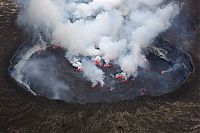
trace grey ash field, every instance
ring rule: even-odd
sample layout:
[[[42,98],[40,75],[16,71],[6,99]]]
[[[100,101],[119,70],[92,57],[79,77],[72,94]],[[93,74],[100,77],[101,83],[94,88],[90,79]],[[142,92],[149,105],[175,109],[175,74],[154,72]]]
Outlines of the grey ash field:
[[[185,22],[189,31],[192,35],[192,37],[182,33],[180,38],[179,33],[174,31],[173,27],[161,35],[171,41],[175,44],[179,45],[179,42],[189,42],[184,45],[189,44],[187,51],[191,56],[195,69],[193,73],[184,84],[174,91],[168,94],[157,97],[149,96],[142,96],[138,97],[133,100],[124,101],[113,103],[74,104],[70,104],[59,100],[50,100],[44,97],[33,96],[27,92],[14,81],[10,76],[8,70],[11,59],[18,48],[27,38],[15,23],[18,11],[18,8],[12,0],[0,0],[0,82],[0,132],[17,132],[21,133],[26,132],[30,133],[31,132],[54,132],[63,133],[70,132],[75,133],[84,132],[86,133],[91,132],[98,133],[114,132],[118,133],[127,132],[177,132],[200,132],[200,85],[199,78],[200,72],[199,68],[200,64],[200,40],[199,36],[200,26],[199,22],[200,16],[199,10],[200,4],[198,0],[182,0],[184,3],[182,14],[186,16]]]

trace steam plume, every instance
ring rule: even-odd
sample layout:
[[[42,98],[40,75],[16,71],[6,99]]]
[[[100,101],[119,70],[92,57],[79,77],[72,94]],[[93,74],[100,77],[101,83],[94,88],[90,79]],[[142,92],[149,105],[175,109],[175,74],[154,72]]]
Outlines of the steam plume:
[[[122,71],[128,75],[137,76],[137,71],[138,67],[145,67],[147,63],[147,59],[143,53],[143,49],[150,45],[154,38],[169,28],[173,19],[179,12],[179,7],[177,3],[171,2],[167,3],[162,0],[64,0],[29,0],[25,5],[24,9],[19,17],[18,22],[21,26],[24,26],[28,29],[35,32],[42,32],[52,44],[58,44],[67,50],[66,58],[75,66],[83,67],[85,76],[95,85],[99,83],[103,85],[104,72],[90,63],[91,61],[84,62],[85,57],[90,57],[91,60],[98,56],[99,56],[108,64],[112,61],[120,66]]]

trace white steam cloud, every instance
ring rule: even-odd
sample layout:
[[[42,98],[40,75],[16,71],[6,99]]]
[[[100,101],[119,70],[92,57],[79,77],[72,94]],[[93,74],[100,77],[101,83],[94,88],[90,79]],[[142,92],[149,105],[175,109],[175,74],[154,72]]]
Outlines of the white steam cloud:
[[[83,66],[84,76],[90,80],[91,80],[92,84],[93,82],[92,86],[95,86],[99,83],[102,87],[104,86],[104,82],[103,80],[104,76],[104,72],[101,70],[95,65],[91,62],[87,61],[83,61]]]
[[[146,57],[142,52],[153,40],[156,37],[162,32],[169,28],[173,19],[179,12],[179,7],[177,3],[173,2],[164,3],[164,0],[64,0],[29,0],[27,5],[19,18],[19,24],[27,27],[50,35],[52,44],[57,43],[68,51],[67,56],[72,65],[81,67],[84,71],[84,74],[94,85],[99,84],[103,85],[104,73],[89,61],[83,62],[84,57],[91,57],[91,60],[98,56],[99,56],[108,64],[112,61],[120,66],[122,71],[128,75],[137,76],[137,71],[138,67],[145,67],[147,63]]]

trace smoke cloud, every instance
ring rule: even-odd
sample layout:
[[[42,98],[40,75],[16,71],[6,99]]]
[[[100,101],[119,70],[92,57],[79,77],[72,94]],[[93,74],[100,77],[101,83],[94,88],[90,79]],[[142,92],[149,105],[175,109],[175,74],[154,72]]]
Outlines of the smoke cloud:
[[[95,86],[99,83],[102,87],[104,86],[104,82],[103,80],[104,76],[104,72],[101,70],[95,65],[91,62],[87,61],[85,61],[84,60],[83,65],[84,76],[90,80],[91,80],[92,84],[93,82],[92,86]]]
[[[18,19],[18,23],[30,31],[41,33],[45,35],[51,43],[49,44],[58,44],[67,51],[66,56],[73,66],[83,69],[84,74],[87,79],[91,81],[93,85],[101,84],[99,85],[104,86],[104,75],[103,71],[92,63],[94,59],[98,56],[108,65],[111,61],[120,66],[121,70],[129,76],[137,76],[137,71],[138,67],[146,67],[148,61],[142,51],[152,43],[153,39],[170,27],[174,17],[179,13],[179,7],[177,3],[173,2],[164,3],[164,0],[89,0],[34,0],[30,0],[24,4],[24,8],[21,13]],[[89,61],[84,60],[89,57]]]

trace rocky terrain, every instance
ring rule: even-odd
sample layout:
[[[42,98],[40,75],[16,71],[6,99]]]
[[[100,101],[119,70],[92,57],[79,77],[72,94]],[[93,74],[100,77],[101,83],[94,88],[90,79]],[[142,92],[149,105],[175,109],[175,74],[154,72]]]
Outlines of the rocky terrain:
[[[11,132],[22,133],[26,132],[31,133],[53,132],[58,133],[77,133],[81,132],[86,133],[91,132],[98,133],[115,132],[113,133],[148,132],[158,133],[165,132],[192,132],[196,133],[200,132],[200,81],[199,83],[200,71],[200,40],[199,36],[200,26],[199,22],[200,16],[199,8],[200,4],[198,0],[184,0],[184,13],[188,18],[189,27],[192,29],[195,37],[188,41],[191,44],[187,47],[192,59],[195,67],[195,71],[186,82],[175,91],[169,94],[158,97],[142,96],[130,101],[126,101],[115,103],[106,103],[86,104],[82,105],[78,104],[70,104],[57,100],[50,100],[44,97],[35,97],[27,92],[14,81],[9,75],[8,69],[10,64],[10,61],[15,52],[23,41],[27,39],[27,36],[23,34],[16,24],[16,19],[18,11],[19,10],[12,0],[0,0],[0,132],[3,133]]]

